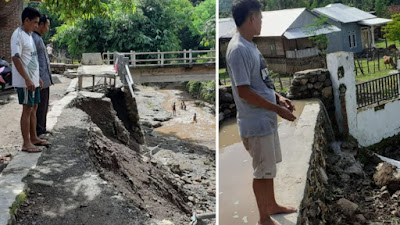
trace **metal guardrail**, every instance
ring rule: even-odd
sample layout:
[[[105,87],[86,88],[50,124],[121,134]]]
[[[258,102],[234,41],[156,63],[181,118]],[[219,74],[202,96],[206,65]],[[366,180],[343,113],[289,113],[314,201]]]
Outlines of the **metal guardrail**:
[[[155,52],[136,52],[134,51],[118,53],[128,58],[127,64],[136,67],[141,67],[171,65],[190,65],[194,64],[215,63],[216,59],[216,50],[196,50],[188,49],[190,50],[176,51],[171,51],[163,52],[159,51]],[[116,59],[114,53],[108,51],[102,53],[102,59],[105,64],[114,64]]]
[[[125,86],[128,86],[129,89],[132,97],[134,97],[133,85],[134,83],[132,79],[128,63],[129,59],[122,54],[117,52],[115,53],[114,54],[114,58],[116,59],[115,66],[121,81],[122,81]]]
[[[358,84],[356,84],[357,108],[357,109],[371,105],[376,104],[380,105],[380,102],[392,99],[400,98],[399,88],[400,83],[399,81],[400,77],[400,73],[394,74],[372,80]]]

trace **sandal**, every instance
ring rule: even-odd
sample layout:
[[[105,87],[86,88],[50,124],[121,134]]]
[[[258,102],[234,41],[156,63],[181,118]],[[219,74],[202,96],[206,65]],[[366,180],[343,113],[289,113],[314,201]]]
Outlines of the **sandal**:
[[[42,151],[42,149],[38,148],[29,148],[25,149],[21,149],[21,151],[29,153],[38,153]]]
[[[41,142],[35,143],[33,144],[36,146],[43,146],[48,147],[52,144],[44,140],[39,141]]]

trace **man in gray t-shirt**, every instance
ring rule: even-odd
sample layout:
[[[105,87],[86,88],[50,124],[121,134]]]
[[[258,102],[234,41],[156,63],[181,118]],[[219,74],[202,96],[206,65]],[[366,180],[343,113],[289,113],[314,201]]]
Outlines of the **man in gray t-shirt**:
[[[276,93],[265,61],[257,47],[252,41],[253,37],[260,34],[262,16],[260,3],[256,0],[240,0],[233,3],[232,12],[238,31],[232,38],[228,46],[226,55],[227,69],[231,79],[233,94],[237,109],[237,119],[239,128],[239,132],[245,146],[253,160],[253,188],[257,202],[260,216],[259,224],[266,225],[278,224],[270,218],[270,215],[280,213],[291,213],[297,211],[294,208],[280,205],[275,202],[273,180],[276,175],[276,163],[280,162],[282,159],[277,128],[277,115],[290,121],[294,121],[296,118],[292,113],[295,108],[291,101],[283,97]]]

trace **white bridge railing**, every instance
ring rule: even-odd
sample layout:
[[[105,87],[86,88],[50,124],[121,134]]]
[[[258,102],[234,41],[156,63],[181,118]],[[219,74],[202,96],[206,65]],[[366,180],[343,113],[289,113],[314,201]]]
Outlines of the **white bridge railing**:
[[[127,52],[118,52],[129,59],[128,62],[130,66],[137,67],[163,66],[166,65],[185,65],[202,64],[215,63],[216,59],[216,54],[215,50],[190,50],[159,52],[161,51],[153,52],[137,52],[133,51]],[[107,51],[107,52],[102,53],[103,64],[113,65],[115,60],[114,56],[114,52]]]

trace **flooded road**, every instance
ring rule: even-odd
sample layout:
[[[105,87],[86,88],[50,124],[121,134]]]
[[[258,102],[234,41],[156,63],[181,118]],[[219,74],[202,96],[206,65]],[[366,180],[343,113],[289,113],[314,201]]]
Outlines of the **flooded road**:
[[[235,118],[231,120],[225,121],[219,132],[220,136],[219,143],[220,148],[219,153],[219,197],[220,201],[219,216],[219,225],[229,225],[256,224],[259,217],[258,211],[252,187],[253,178],[252,160],[244,147],[238,134],[238,129]],[[296,132],[294,128],[298,120],[292,122],[279,120],[279,132],[282,149],[283,160],[288,159],[287,154],[295,154],[296,146],[296,142],[302,142],[293,138]],[[293,176],[285,168],[279,168],[281,164],[278,164],[278,172],[277,176],[284,177],[280,181],[276,179],[275,187],[286,186],[283,182],[287,179],[299,179]],[[305,101],[294,101],[296,108],[295,114],[298,119],[303,112],[304,106],[309,103]],[[282,225],[287,224],[293,224],[288,220],[296,214],[280,215],[278,220]],[[282,196],[283,191],[276,191],[276,198],[280,203],[289,205],[293,202],[286,202]],[[295,187],[285,187],[285,193],[294,193],[290,190]],[[283,149],[291,149],[285,152]]]

